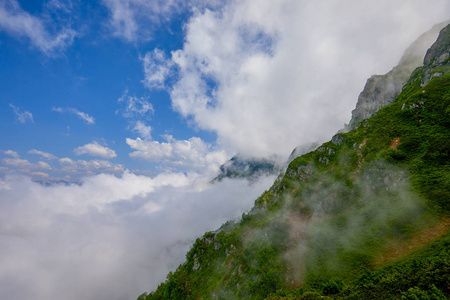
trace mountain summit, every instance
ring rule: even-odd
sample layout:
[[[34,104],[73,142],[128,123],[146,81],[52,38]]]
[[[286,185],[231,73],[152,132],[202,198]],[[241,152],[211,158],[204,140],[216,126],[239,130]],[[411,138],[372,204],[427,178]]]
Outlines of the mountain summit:
[[[398,65],[394,67],[391,71],[383,75],[374,75],[369,78],[363,90],[359,95],[356,107],[352,112],[352,117],[346,129],[352,129],[358,122],[371,116],[382,107],[392,102],[402,90],[403,86],[408,80],[413,70],[422,65],[423,58],[428,48],[436,39],[440,31],[449,22],[444,22],[434,26],[432,29],[424,33],[409,46],[405,51]],[[431,57],[435,51],[433,49],[425,58],[427,61],[427,56]]]

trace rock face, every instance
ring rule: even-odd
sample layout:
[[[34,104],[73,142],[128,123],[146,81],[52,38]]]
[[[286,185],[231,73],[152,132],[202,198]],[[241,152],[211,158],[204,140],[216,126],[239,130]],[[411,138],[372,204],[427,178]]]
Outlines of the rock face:
[[[450,25],[449,25],[442,29],[438,38],[434,44],[430,48],[427,52],[424,60],[424,64],[423,68],[416,69],[412,76],[415,80],[419,80],[422,87],[426,86],[431,79],[442,76],[444,73],[443,71],[449,68],[450,62]]]
[[[375,112],[382,107],[392,102],[395,97],[399,94],[406,79],[401,76],[395,76],[394,72],[392,71],[384,75],[372,75],[367,81],[363,91],[360,93],[356,107],[352,112],[352,118],[349,125],[352,129],[360,120],[368,118]]]
[[[436,25],[430,30],[419,37],[416,41],[411,44],[405,52],[398,65],[385,75],[374,75],[369,78],[363,90],[359,96],[356,107],[352,112],[352,117],[346,129],[350,130],[354,128],[358,122],[369,117],[379,109],[384,106],[391,103],[401,91],[403,86],[409,78],[413,70],[422,65],[422,59],[426,51],[425,64],[429,61],[436,60],[436,58],[443,59],[447,59],[442,56],[437,57],[437,54],[442,52],[442,50],[449,41],[442,41],[446,38],[441,38],[442,42],[436,41],[439,31],[450,22],[447,21]],[[434,40],[438,45],[427,50]]]
[[[449,56],[448,50],[450,46],[450,27],[448,26],[441,30],[439,37],[426,53],[424,60],[424,65],[434,64],[438,64],[443,63],[447,58],[448,60]]]
[[[295,158],[314,150],[315,149],[321,144],[316,143],[312,143],[310,144],[306,144],[297,146],[291,153],[290,156],[289,156],[285,166],[283,166],[283,169],[287,168],[288,164],[295,159]]]

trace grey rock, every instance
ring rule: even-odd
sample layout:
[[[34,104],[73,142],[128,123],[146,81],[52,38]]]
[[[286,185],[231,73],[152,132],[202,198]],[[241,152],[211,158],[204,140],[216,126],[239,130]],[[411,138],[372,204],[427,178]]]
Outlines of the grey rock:
[[[421,66],[425,54],[425,61],[432,61],[438,59],[446,59],[442,49],[447,49],[442,45],[448,42],[444,38],[439,44],[436,40],[440,30],[450,22],[448,21],[436,25],[430,30],[422,35],[407,48],[398,65],[389,72],[383,75],[374,75],[369,78],[363,90],[359,96],[356,107],[352,112],[352,117],[346,129],[350,130],[354,128],[358,122],[371,116],[382,107],[393,102],[402,89],[404,84],[409,80],[411,74],[416,68]],[[434,41],[436,41],[431,48],[427,51],[427,49]],[[431,75],[426,78],[427,82],[431,79]],[[437,42],[439,46],[434,46]]]
[[[339,134],[334,135],[331,140],[333,144],[338,146],[342,144],[344,142],[345,138],[344,136],[338,133]]]
[[[287,163],[288,163],[292,162],[295,158],[307,153],[316,149],[319,145],[318,143],[311,143],[309,144],[305,144],[297,146],[291,153],[287,161]]]
[[[447,59],[450,57],[450,53],[445,53],[441,55],[438,60],[438,63],[442,63]]]
[[[449,57],[448,54],[450,46],[450,26],[447,26],[441,30],[439,35],[436,41],[427,51],[423,61],[424,65],[435,64],[442,63],[445,59]],[[441,62],[441,57],[443,59]]]

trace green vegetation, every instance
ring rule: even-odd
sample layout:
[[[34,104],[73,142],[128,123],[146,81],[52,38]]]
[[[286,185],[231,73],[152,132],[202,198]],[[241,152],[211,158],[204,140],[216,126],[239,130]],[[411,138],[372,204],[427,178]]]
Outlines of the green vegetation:
[[[447,299],[450,295],[450,234],[437,235],[435,240],[405,256],[392,258],[380,266],[376,260],[392,249],[410,243],[424,229],[441,223],[450,213],[450,71],[445,60],[442,65],[434,67],[427,66],[416,70],[402,92],[393,103],[381,109],[372,118],[359,122],[351,132],[339,134],[338,138],[324,144],[316,150],[295,159],[273,186],[256,200],[254,208],[237,223],[229,222],[216,232],[207,233],[195,242],[186,257],[186,261],[150,294],[143,294],[139,300],[168,299],[436,299]],[[432,78],[423,88],[423,77],[438,72],[439,77]]]

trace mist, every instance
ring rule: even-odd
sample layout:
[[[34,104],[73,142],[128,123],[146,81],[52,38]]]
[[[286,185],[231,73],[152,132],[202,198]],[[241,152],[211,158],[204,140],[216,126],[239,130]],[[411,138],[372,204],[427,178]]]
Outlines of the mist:
[[[288,196],[285,200],[285,209],[279,213],[289,217],[289,235],[292,240],[291,249],[280,259],[284,259],[291,268],[290,281],[297,283],[319,280],[328,280],[334,276],[343,276],[346,272],[350,274],[357,266],[362,268],[372,266],[383,248],[390,243],[406,240],[419,228],[425,224],[426,213],[425,202],[417,194],[409,181],[409,175],[408,171],[384,162],[376,162],[365,166],[354,183],[350,187],[345,181],[323,174],[292,197]]]
[[[125,173],[121,178],[104,174],[83,179],[82,185],[63,185],[44,187],[24,176],[7,176],[0,181],[0,245],[1,252],[0,267],[1,296],[7,299],[21,299],[25,298],[42,299],[135,299],[142,293],[153,289],[164,280],[166,275],[184,261],[185,254],[194,240],[205,232],[217,229],[228,220],[237,218],[252,207],[254,199],[273,182],[274,177],[268,177],[252,185],[246,181],[226,180],[211,186],[194,175],[176,174],[163,174],[153,178]]]

